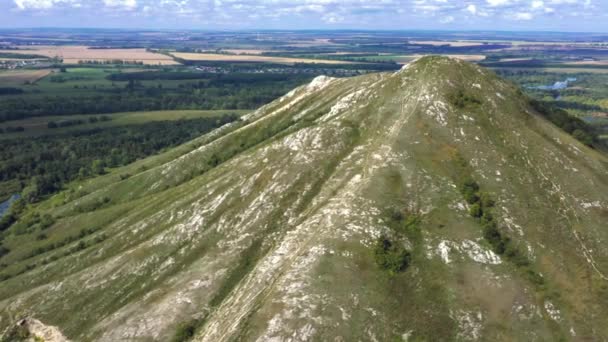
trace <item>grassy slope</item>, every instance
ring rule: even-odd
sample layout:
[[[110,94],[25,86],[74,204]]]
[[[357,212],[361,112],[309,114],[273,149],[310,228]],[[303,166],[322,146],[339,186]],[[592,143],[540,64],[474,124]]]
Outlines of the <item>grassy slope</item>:
[[[505,340],[570,339],[571,330],[583,338],[600,339],[608,335],[600,320],[606,316],[607,235],[602,226],[608,211],[608,160],[534,115],[516,89],[488,72],[463,63],[444,59],[424,58],[398,74],[370,75],[347,80],[334,80],[320,88],[304,87],[247,117],[245,123],[234,124],[165,153],[83,183],[41,204],[36,210],[53,214],[59,221],[48,230],[49,241],[60,240],[85,228],[100,227],[85,242],[105,233],[104,240],[80,251],[65,253],[78,242],[27,260],[17,261],[40,243],[29,235],[8,238],[14,250],[0,261],[11,264],[2,272],[14,272],[55,255],[59,258],[0,284],[4,320],[27,314],[59,327],[71,338],[113,340],[120,338],[167,339],[179,323],[198,319],[197,340],[250,339],[293,336],[325,339],[398,339],[404,336],[424,340],[472,339]],[[470,162],[472,176],[498,200],[495,215],[501,227],[533,260],[532,267],[546,279],[542,285],[531,282],[517,267],[504,259],[497,263],[482,235],[479,223],[470,218],[457,187],[457,155]],[[402,242],[414,252],[412,266],[405,272],[391,277],[374,265],[371,245],[380,234],[392,234],[386,210],[392,208],[421,217],[420,232],[408,232]],[[454,89],[466,89],[482,103],[458,108],[448,103]],[[78,212],[106,197],[111,201],[91,213]],[[117,176],[123,172],[133,175],[124,181]]]

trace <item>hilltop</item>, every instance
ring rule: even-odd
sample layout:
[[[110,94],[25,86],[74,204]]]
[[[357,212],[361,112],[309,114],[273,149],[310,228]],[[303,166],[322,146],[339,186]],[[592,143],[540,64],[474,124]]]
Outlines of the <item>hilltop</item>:
[[[536,112],[519,89],[484,68],[449,58],[424,57],[395,72],[339,79],[320,77],[260,109],[180,147],[74,186],[32,209],[4,241],[11,252],[1,257],[0,326],[11,334],[18,320],[27,317],[55,328],[71,340],[172,340],[176,341],[273,340],[600,340],[608,338],[608,230],[608,158],[563,132]],[[51,216],[50,226],[39,219]],[[42,231],[47,238],[35,239]]]

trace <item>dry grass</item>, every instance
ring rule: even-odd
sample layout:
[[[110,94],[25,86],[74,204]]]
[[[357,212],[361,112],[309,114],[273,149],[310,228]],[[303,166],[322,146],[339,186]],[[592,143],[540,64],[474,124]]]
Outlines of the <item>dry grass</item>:
[[[182,59],[194,61],[211,61],[234,62],[257,62],[268,63],[287,64],[289,65],[297,63],[326,64],[351,64],[353,62],[332,60],[311,59],[282,57],[277,57],[253,55],[228,55],[204,53],[173,53],[174,56]]]
[[[19,50],[12,51],[10,52],[25,54],[34,54],[43,55],[51,58],[56,57],[62,58],[64,63],[71,64],[76,64],[80,61],[86,60],[103,61],[120,60],[136,62],[142,62],[149,65],[173,65],[177,64],[171,57],[164,55],[146,51],[145,49],[90,49],[86,46],[24,46]]]
[[[0,86],[21,86],[27,82],[34,83],[40,79],[50,74],[53,70],[48,69],[44,70],[15,70],[0,72]]]

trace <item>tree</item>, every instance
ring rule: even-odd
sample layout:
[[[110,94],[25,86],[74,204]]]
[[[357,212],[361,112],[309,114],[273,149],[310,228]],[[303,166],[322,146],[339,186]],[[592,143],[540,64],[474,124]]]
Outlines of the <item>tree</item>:
[[[40,191],[39,188],[36,178],[31,183],[22,190],[22,196],[27,202],[32,203],[33,203],[39,200]]]
[[[469,204],[473,204],[479,201],[478,190],[479,192],[479,186],[473,179],[469,178],[466,178],[462,183],[461,188],[461,192],[463,195],[465,199]]]
[[[592,146],[594,141],[593,136],[587,133],[580,129],[576,129],[572,132],[572,136],[576,139],[588,146]]]
[[[469,212],[471,216],[475,218],[481,218],[483,213],[481,205],[479,203],[475,203],[471,205],[470,208]]]
[[[100,175],[105,173],[105,168],[104,170],[105,165],[103,161],[98,159],[97,159],[92,162],[91,169],[94,174],[96,174]]]
[[[375,262],[383,269],[388,271],[391,275],[406,270],[411,260],[411,254],[403,247],[394,245],[387,237],[381,237],[377,242],[374,251]]]

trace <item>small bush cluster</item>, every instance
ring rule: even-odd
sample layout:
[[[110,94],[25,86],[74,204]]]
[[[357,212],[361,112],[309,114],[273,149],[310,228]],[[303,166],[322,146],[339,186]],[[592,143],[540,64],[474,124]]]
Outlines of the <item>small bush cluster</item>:
[[[69,244],[76,241],[81,240],[80,242],[84,243],[82,240],[83,238],[92,234],[99,230],[101,228],[89,228],[87,229],[83,229],[76,235],[69,236],[60,241],[43,246],[41,246],[31,251],[23,260],[27,260],[28,259],[47,252],[60,248]],[[103,234],[98,237],[89,243],[85,243],[85,248],[79,248],[76,246],[71,248],[66,255],[68,255],[72,253],[86,248],[87,246],[101,242],[104,238],[100,241],[96,241],[101,237],[106,235]]]
[[[47,128],[52,129],[68,127],[72,126],[83,125],[88,121],[81,119],[66,119],[68,120],[54,121],[49,121],[47,124]],[[102,122],[107,121],[113,120],[107,116],[101,116],[97,117],[93,116],[88,118],[89,123],[96,123],[102,121]]]
[[[524,268],[525,272],[529,279],[539,285],[543,283],[542,277],[529,268],[530,262],[527,257],[508,236],[504,234],[499,230],[498,225],[492,214],[492,209],[496,204],[489,194],[480,191],[479,184],[470,178],[465,178],[460,185],[460,190],[463,196],[470,206],[469,215],[480,222],[482,226],[484,239],[489,243],[495,253],[506,258],[517,266]]]
[[[190,341],[194,337],[199,321],[194,319],[187,322],[183,322],[179,324],[175,333],[170,342],[183,342]]]
[[[36,231],[37,230],[45,230],[52,226],[55,222],[55,218],[49,214],[45,214],[41,215],[37,212],[32,213],[23,215],[20,219],[19,222],[15,223],[14,230],[15,234],[18,235],[28,234]]]
[[[472,105],[480,105],[482,101],[466,93],[461,89],[459,90],[452,94],[448,97],[448,101],[453,105],[458,108],[465,108]]]
[[[108,238],[105,234],[100,234],[100,235],[88,241],[81,240],[74,246],[65,251],[63,254],[56,254],[42,260],[38,263],[27,264],[20,270],[14,273],[8,273],[0,274],[0,282],[25,273],[35,268],[40,265],[45,265],[57,260],[63,256],[68,256],[72,254],[85,249],[89,247],[102,242]],[[95,231],[99,229],[91,229],[87,230],[82,230],[78,236],[71,236],[59,242],[38,248],[33,251],[21,260],[26,260],[35,256],[66,245],[67,244],[75,241],[87,235],[87,233]],[[5,267],[7,265],[0,265]]]
[[[76,206],[75,211],[81,213],[85,213],[94,211],[102,207],[103,207],[111,202],[110,198],[106,196],[102,196],[104,197],[98,199],[95,201]]]
[[[391,274],[395,274],[406,270],[410,263],[411,259],[411,253],[405,248],[394,243],[383,235],[376,243],[374,250],[374,255],[376,263],[384,270],[388,271]]]

